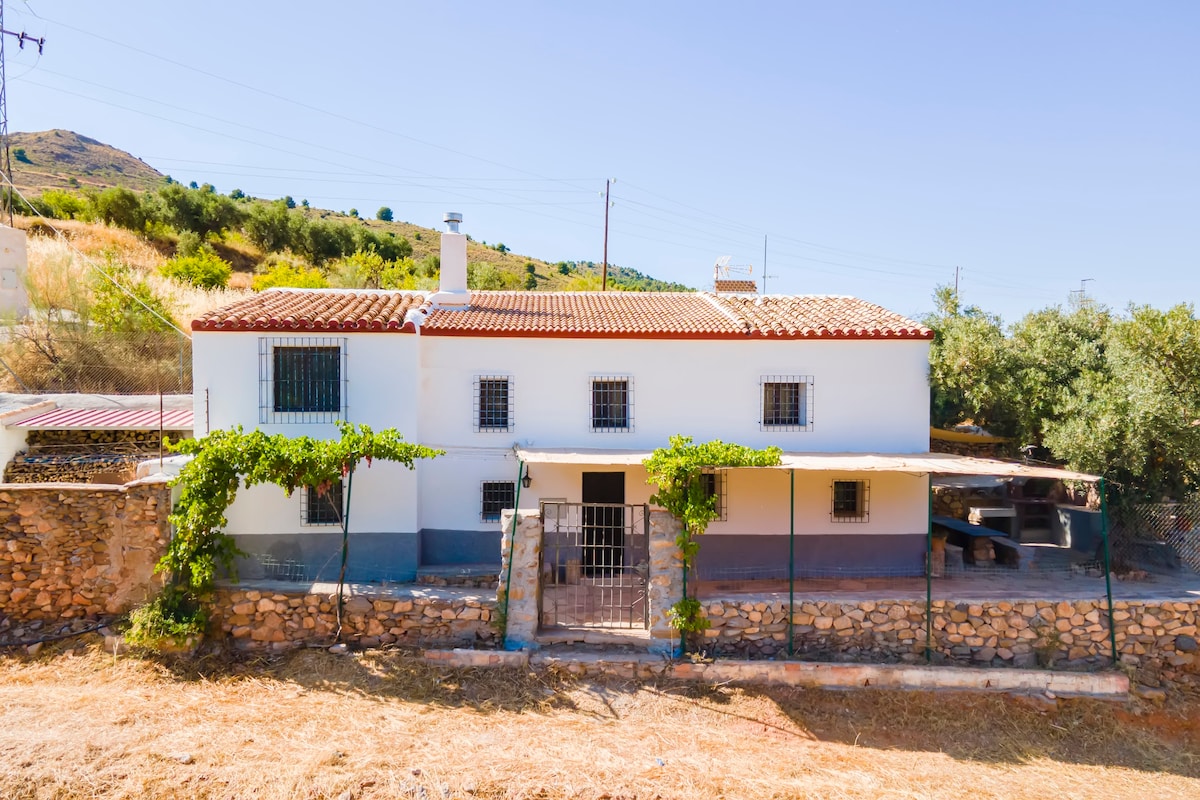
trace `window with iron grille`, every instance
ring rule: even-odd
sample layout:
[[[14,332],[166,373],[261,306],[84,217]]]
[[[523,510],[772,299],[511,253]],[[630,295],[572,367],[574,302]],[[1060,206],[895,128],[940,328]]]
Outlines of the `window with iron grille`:
[[[511,481],[484,481],[481,487],[481,521],[499,521],[502,510],[515,507],[515,483]]]
[[[834,481],[832,485],[832,507],[831,518],[833,522],[867,522],[869,518],[869,481]]]
[[[504,376],[477,376],[475,380],[474,405],[475,432],[501,432],[513,430],[514,393],[511,378]]]
[[[764,376],[761,380],[761,407],[760,428],[764,430],[789,431],[807,431],[812,429],[813,391],[813,381],[811,376]]]
[[[702,473],[701,478],[707,496],[713,496],[717,497],[716,510],[718,514],[717,521],[727,521],[727,497],[726,470],[713,470]]]
[[[626,377],[605,377],[591,378],[591,428],[593,432],[632,432],[632,381]]]
[[[310,486],[304,487],[301,491],[301,520],[303,525],[310,526],[341,525],[343,510],[343,483],[339,481],[330,485],[323,493],[316,487]]]
[[[346,339],[298,337],[294,338],[262,338],[259,342],[260,384],[260,423],[309,423],[332,422],[346,417]]]

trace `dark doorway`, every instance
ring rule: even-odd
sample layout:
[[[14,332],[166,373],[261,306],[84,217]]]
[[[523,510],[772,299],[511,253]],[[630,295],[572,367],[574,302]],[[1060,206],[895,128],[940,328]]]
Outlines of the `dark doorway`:
[[[584,472],[582,476],[583,526],[583,546],[581,556],[583,574],[589,576],[610,575],[624,566],[624,501],[625,474],[621,472]]]

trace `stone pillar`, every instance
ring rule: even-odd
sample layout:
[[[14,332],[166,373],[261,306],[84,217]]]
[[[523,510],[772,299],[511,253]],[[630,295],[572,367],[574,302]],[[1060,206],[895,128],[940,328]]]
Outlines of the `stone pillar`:
[[[670,625],[668,611],[682,596],[682,558],[675,541],[681,530],[681,522],[667,511],[654,511],[650,514],[648,599],[650,610],[650,651],[677,656],[681,654],[679,631]]]
[[[497,595],[497,613],[504,616],[505,625],[504,648],[509,651],[535,647],[540,615],[540,567],[543,533],[543,526],[539,510],[505,510],[501,513],[502,539],[502,562]],[[509,569],[510,556],[512,560],[511,576]],[[514,546],[514,514],[516,518]]]

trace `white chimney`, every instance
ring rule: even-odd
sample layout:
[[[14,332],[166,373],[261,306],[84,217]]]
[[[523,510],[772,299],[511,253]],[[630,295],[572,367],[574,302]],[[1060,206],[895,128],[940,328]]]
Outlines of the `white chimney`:
[[[467,287],[467,239],[465,234],[459,232],[459,225],[462,220],[462,213],[448,212],[443,217],[449,229],[441,234],[440,273],[440,290],[430,299],[438,306],[467,306],[470,301],[470,293]]]

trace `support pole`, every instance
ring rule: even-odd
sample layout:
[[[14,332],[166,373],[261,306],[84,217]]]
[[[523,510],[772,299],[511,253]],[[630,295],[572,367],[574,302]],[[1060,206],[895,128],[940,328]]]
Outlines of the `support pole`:
[[[347,567],[348,549],[349,513],[351,505],[354,469],[351,469],[347,477],[347,482],[345,502],[342,511],[342,528],[343,536],[341,558],[338,581],[337,614],[337,628],[334,639],[340,639],[342,628],[344,601],[344,586]]]
[[[1115,633],[1115,626],[1111,577],[1111,558],[1107,506],[1107,492],[1105,480],[1101,478],[1098,483],[1101,505],[1101,528],[1104,547],[1104,561],[1108,610],[1109,634],[1111,657],[1114,669],[1118,662],[1118,654]]]
[[[685,555],[682,565],[682,600],[686,600],[688,596],[687,580],[688,578],[688,563]],[[680,629],[680,655],[686,655],[687,651],[687,630]],[[686,522],[683,525],[683,531],[686,535]]]
[[[931,663],[932,659],[932,552],[933,510],[932,475],[927,473],[928,518],[927,524],[926,559],[926,602],[925,615],[926,631],[925,658],[927,663]]]
[[[511,579],[513,562],[515,554],[515,537],[518,525],[518,514],[520,494],[522,485],[524,462],[518,459],[518,473],[515,486],[514,509],[513,519],[509,545],[508,563],[505,582],[505,588],[503,616],[506,629],[511,589]]]
[[[788,617],[788,656],[794,655],[794,581],[795,577],[794,564],[795,520],[795,501],[794,470],[789,470],[790,487],[789,522],[789,594]]]

